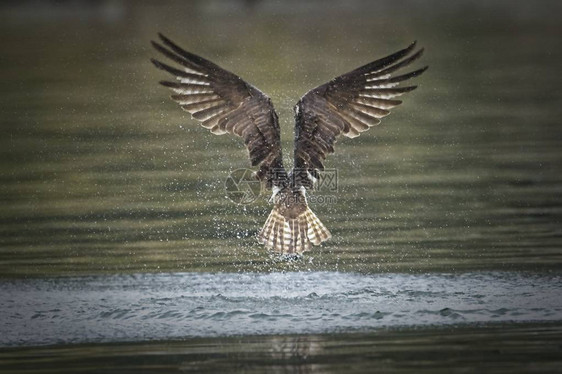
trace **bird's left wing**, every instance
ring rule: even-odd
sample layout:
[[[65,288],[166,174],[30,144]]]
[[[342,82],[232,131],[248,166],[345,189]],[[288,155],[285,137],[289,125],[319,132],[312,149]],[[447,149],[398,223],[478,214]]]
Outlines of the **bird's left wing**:
[[[294,177],[298,179],[300,184],[310,188],[318,172],[324,168],[323,162],[328,154],[333,153],[336,139],[341,135],[351,138],[357,137],[362,132],[380,123],[380,119],[390,113],[390,109],[400,104],[395,98],[416,88],[416,86],[407,86],[399,87],[400,83],[423,73],[428,67],[424,67],[407,73],[394,74],[422,56],[423,48],[414,53],[415,43],[393,54],[360,67],[310,91],[302,97],[295,107],[296,118],[295,133],[295,166]]]
[[[283,167],[278,119],[270,99],[259,90],[236,75],[201,57],[186,51],[164,36],[159,34],[162,44],[152,41],[154,48],[168,58],[181,66],[181,70],[154,59],[150,59],[156,67],[174,75],[176,81],[160,81],[161,84],[173,90],[175,94],[171,96],[180,106],[213,133],[219,135],[228,133],[242,137],[248,150],[252,166],[260,166],[256,176],[265,182],[268,188],[283,182],[284,171]]]

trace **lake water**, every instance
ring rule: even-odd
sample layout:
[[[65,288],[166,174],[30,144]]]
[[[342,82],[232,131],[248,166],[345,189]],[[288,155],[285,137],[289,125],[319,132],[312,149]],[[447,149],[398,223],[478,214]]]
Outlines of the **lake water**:
[[[1,286],[0,318],[3,333],[0,339],[0,346],[26,346],[54,344],[105,342],[129,342],[151,340],[250,335],[298,334],[366,331],[394,327],[417,327],[502,322],[558,322],[562,316],[562,276],[510,273],[480,273],[411,275],[401,274],[368,275],[326,272],[290,272],[265,274],[199,273],[148,274],[85,277],[4,282]]]
[[[60,5],[45,3],[1,5],[0,14],[3,53],[0,63],[1,132],[0,143],[0,317],[0,364],[9,371],[40,370],[56,372],[71,362],[85,362],[91,371],[100,370],[98,356],[125,370],[133,361],[197,371],[197,365],[180,366],[196,356],[207,362],[198,368],[214,371],[239,361],[240,371],[267,368],[281,372],[342,369],[325,352],[357,363],[357,372],[374,365],[398,371],[418,366],[433,372],[453,367],[477,369],[479,357],[493,369],[551,370],[560,367],[560,277],[562,273],[562,74],[562,32],[559,2],[400,2],[323,2],[223,1],[152,3],[110,1]],[[156,83],[166,76],[148,62],[156,54],[148,45],[158,31],[243,77],[271,96],[280,118],[286,164],[290,163],[293,129],[292,106],[309,89],[351,69],[408,45],[414,39],[427,50],[420,64],[431,68],[415,82],[420,86],[381,125],[356,139],[343,139],[325,165],[338,171],[338,191],[332,201],[311,206],[334,237],[298,261],[283,261],[267,253],[254,239],[270,209],[265,194],[253,204],[238,206],[226,198],[225,181],[231,171],[248,166],[245,149],[239,140],[211,135],[168,99],[169,92]],[[280,363],[279,355],[243,356],[243,349],[276,350],[276,343],[297,349],[303,340],[310,360]],[[366,349],[385,343],[389,348],[378,355]],[[424,361],[418,343],[433,353]],[[51,365],[42,366],[40,357],[51,357]]]

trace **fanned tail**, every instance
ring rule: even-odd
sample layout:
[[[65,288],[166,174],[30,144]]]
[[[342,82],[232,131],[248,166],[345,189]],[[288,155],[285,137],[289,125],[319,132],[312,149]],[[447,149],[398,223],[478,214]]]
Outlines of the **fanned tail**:
[[[306,211],[295,218],[287,218],[280,214],[276,206],[270,214],[258,236],[258,241],[276,252],[284,254],[299,254],[309,250],[312,244],[317,245],[330,238],[331,234],[313,212],[307,207]]]

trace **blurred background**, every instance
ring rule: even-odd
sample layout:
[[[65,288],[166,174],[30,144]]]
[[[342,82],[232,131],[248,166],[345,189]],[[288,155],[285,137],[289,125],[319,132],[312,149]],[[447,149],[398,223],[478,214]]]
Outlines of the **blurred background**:
[[[206,1],[172,2],[102,1],[4,1],[0,7],[1,44],[0,77],[1,134],[0,139],[0,276],[13,277],[117,272],[200,271],[346,270],[363,272],[560,269],[562,259],[562,92],[562,30],[560,1],[334,1]],[[239,207],[226,197],[224,183],[231,171],[250,166],[241,139],[213,136],[178,108],[158,81],[168,77],[148,62],[157,55],[149,43],[160,31],[189,51],[204,56],[260,88],[272,98],[280,118],[286,163],[292,161],[293,106],[306,91],[358,66],[401,49],[416,39],[427,51],[417,66],[430,65],[430,69],[415,81],[419,86],[382,124],[357,139],[340,139],[336,155],[328,158],[326,166],[338,169],[339,189],[336,202],[311,207],[334,235],[332,240],[312,251],[302,262],[277,262],[254,238],[270,211],[265,194],[254,204]]]
[[[559,372],[561,367],[562,161],[562,30],[560,1],[413,1],[323,0],[97,1],[4,1],[0,3],[0,278],[0,372],[116,372],[370,372],[375,368],[388,372]],[[312,208],[334,237],[296,261],[279,261],[254,239],[270,211],[265,192],[254,204],[238,205],[229,200],[224,184],[232,171],[250,166],[242,140],[210,134],[169,99],[170,92],[157,82],[170,77],[149,63],[157,54],[149,43],[160,33],[242,77],[271,96],[281,121],[285,163],[291,164],[294,121],[292,107],[304,93],[338,75],[417,42],[427,52],[411,70],[429,64],[429,70],[415,80],[417,86],[381,125],[355,139],[341,139],[325,166],[338,170],[338,193],[318,191]]]

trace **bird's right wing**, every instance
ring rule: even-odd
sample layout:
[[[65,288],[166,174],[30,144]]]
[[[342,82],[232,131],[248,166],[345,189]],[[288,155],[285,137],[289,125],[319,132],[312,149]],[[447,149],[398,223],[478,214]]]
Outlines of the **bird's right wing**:
[[[328,154],[333,153],[336,139],[341,135],[351,138],[356,137],[371,127],[380,123],[380,119],[390,113],[390,109],[402,103],[394,98],[415,89],[416,86],[398,87],[400,83],[423,73],[428,67],[421,68],[405,74],[393,75],[400,69],[410,64],[422,56],[423,48],[412,54],[416,43],[412,43],[409,47],[388,56],[365,65],[338,77],[310,91],[302,97],[295,107],[296,117],[295,140],[295,176],[299,179],[301,184],[310,187],[319,170],[324,170],[323,162]]]
[[[278,119],[270,99],[263,93],[234,74],[201,57],[184,50],[163,35],[159,34],[162,44],[152,42],[155,49],[174,62],[182,66],[181,70],[154,59],[150,59],[156,67],[173,75],[177,81],[161,81],[160,83],[176,92],[171,97],[196,120],[200,121],[203,127],[210,129],[212,133],[219,135],[228,133],[242,137],[248,150],[252,166],[260,166],[256,176],[265,182],[268,188],[283,183],[285,174],[283,169]]]

